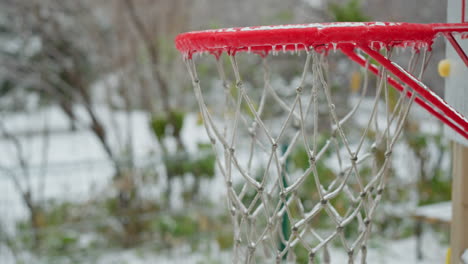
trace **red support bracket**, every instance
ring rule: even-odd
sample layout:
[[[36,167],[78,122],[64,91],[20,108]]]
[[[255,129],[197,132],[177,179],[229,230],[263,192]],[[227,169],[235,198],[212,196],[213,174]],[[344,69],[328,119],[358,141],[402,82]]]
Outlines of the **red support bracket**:
[[[448,32],[444,32],[444,35],[449,41],[453,47],[465,64],[468,68],[468,58],[466,54],[454,37],[452,33]]]
[[[468,120],[467,120],[457,112],[449,106],[439,97],[431,91],[423,84],[408,72],[404,71],[401,67],[397,66],[379,53],[365,46],[359,47],[393,74],[399,78],[402,82],[412,88],[417,94],[415,98],[415,102],[467,139],[468,139]],[[363,57],[355,53],[353,45],[348,47],[342,47],[341,51],[351,59],[376,75],[381,77],[381,73],[376,65],[369,63],[366,67],[367,61]],[[404,86],[392,77],[387,77],[387,82],[396,89],[401,92],[404,91]],[[409,98],[412,94],[412,91],[408,90],[406,94]],[[435,106],[430,105],[421,98],[425,99]]]

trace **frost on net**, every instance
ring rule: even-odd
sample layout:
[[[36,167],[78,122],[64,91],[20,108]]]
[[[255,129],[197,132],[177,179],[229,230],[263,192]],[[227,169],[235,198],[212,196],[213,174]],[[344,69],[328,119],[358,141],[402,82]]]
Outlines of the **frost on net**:
[[[353,100],[346,113],[339,113],[334,101],[336,97],[327,77],[329,68],[327,55],[310,49],[300,59],[303,65],[296,88],[288,91],[272,84],[270,67],[274,60],[267,56],[259,58],[260,62],[255,67],[263,73],[262,83],[255,88],[243,83],[237,55],[227,55],[229,62],[219,57],[215,60],[219,74],[218,87],[209,90],[210,83],[199,80],[195,58],[186,60],[205,127],[217,157],[218,170],[224,178],[226,188],[228,209],[232,220],[234,240],[233,263],[279,263],[284,259],[295,261],[298,250],[307,251],[309,262],[313,264],[318,255],[327,264],[330,260],[329,248],[334,247],[342,248],[347,254],[350,264],[358,258],[365,261],[368,243],[377,206],[382,196],[389,172],[392,151],[415,97],[415,92],[410,97],[405,90],[395,97],[390,95],[386,72],[382,70],[373,90],[368,88],[372,80],[367,70],[363,71],[364,79],[358,96]],[[303,166],[291,169],[291,161],[301,150],[308,160]],[[421,51],[412,57],[422,57],[421,68],[417,74],[422,75],[425,67],[426,53]],[[334,161],[335,173],[328,173],[321,165]],[[407,71],[415,72],[416,64],[411,59]],[[351,129],[357,123],[361,124],[358,129]],[[390,57],[392,52],[387,51],[385,56]],[[229,70],[224,69],[229,64]]]

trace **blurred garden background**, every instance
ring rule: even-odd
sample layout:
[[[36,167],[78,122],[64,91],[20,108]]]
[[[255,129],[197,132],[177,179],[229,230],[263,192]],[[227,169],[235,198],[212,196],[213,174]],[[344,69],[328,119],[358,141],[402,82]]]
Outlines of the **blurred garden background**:
[[[196,0],[1,0],[0,5],[0,263],[229,263],[229,253],[233,243],[231,223],[226,204],[223,183],[215,164],[216,159],[203,128],[189,77],[181,56],[173,46],[176,34],[193,30],[239,26],[340,21],[400,21],[426,23],[446,21],[446,1],[436,0],[289,0]],[[386,255],[380,263],[393,263],[395,255],[417,261],[416,236],[422,227],[411,216],[418,206],[450,200],[450,160],[449,141],[444,138],[442,125],[430,116],[410,118],[397,149],[393,171],[396,176],[390,178],[374,232],[379,233],[379,239],[373,240],[374,251]],[[436,263],[442,261],[448,244],[448,226],[436,225],[425,229],[421,263]],[[442,96],[444,82],[434,67],[428,67],[427,83]],[[434,47],[431,60],[438,61],[444,57],[444,43],[439,41]],[[345,83],[339,87],[344,103],[356,85]],[[200,69],[200,75],[217,77],[216,67]],[[293,165],[300,167],[305,155],[297,152],[293,158]],[[343,74],[354,75],[353,69],[344,68]]]

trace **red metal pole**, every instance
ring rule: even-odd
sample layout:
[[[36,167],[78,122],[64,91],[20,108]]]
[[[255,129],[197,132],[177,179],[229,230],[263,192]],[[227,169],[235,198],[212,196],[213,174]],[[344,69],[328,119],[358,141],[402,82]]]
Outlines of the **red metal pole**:
[[[415,98],[415,102],[425,109],[444,123],[449,126],[461,135],[467,139],[468,139],[468,132],[463,130],[456,124],[451,120],[447,118],[433,107],[417,96]],[[340,50],[351,59],[360,65],[365,68],[367,62],[363,57],[359,55],[354,52],[354,47],[344,48],[344,47]],[[404,91],[404,87],[398,81],[391,77],[387,77],[387,81],[390,85],[396,89],[401,92]],[[378,67],[371,63],[370,62],[367,66],[369,71],[378,76],[382,76],[378,68]],[[412,96],[412,92],[407,90],[407,96],[410,97]]]
[[[443,33],[452,45],[455,50],[463,61],[468,68],[468,58],[466,54],[459,44],[455,39],[453,36],[453,35],[454,34],[446,32],[448,33]]]
[[[455,110],[446,103],[443,99],[438,96],[428,88],[421,82],[416,78],[402,68],[398,67],[392,62],[383,56],[378,52],[364,45],[361,45],[360,48],[366,53],[373,58],[403,82],[409,86],[420,96],[431,103],[440,110],[448,117],[456,123],[466,132],[468,132],[468,120]]]

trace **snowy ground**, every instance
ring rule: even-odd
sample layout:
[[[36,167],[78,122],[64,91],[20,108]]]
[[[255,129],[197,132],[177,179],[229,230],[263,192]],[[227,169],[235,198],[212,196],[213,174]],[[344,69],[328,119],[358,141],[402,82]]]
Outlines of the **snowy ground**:
[[[368,263],[391,264],[397,263],[402,264],[424,263],[427,264],[444,263],[448,246],[440,244],[431,232],[426,232],[423,238],[424,244],[422,260],[418,260],[416,254],[416,242],[415,238],[411,238],[393,241],[387,240],[379,240],[377,247],[370,248],[367,259]],[[184,249],[180,249],[172,252],[168,252],[164,255],[146,252],[142,254],[137,250],[133,250],[114,252],[104,255],[98,260],[98,264],[113,263],[130,263],[134,264],[155,263],[161,264],[182,263],[190,264],[213,263],[225,264],[230,263],[230,254],[227,252],[220,252],[215,250],[211,252],[197,252],[188,254],[184,253]],[[348,259],[344,251],[337,249],[331,249],[331,264],[340,264],[347,263]]]
[[[162,253],[155,253],[154,250],[147,250],[140,248],[135,249],[103,252],[92,263],[103,264],[145,264],[149,263],[168,264],[178,263],[193,264],[203,264],[207,263],[220,264],[226,264],[230,263],[230,252],[221,252],[214,247],[214,250],[203,250],[199,252],[191,252],[186,248],[180,248]],[[445,263],[447,249],[447,245],[441,245],[437,240],[434,233],[430,232],[426,232],[423,237],[424,244],[423,251],[423,259],[418,261],[416,253],[416,242],[415,238],[410,238],[402,240],[380,240],[376,246],[369,248],[367,263],[392,264],[396,263],[401,264],[412,264],[416,263],[423,264],[436,264]],[[338,249],[331,249],[331,264],[337,264],[348,263],[347,255]],[[13,256],[6,254],[0,257],[2,264],[15,264]],[[45,264],[47,261],[40,261],[36,258],[30,258],[31,263]],[[59,262],[63,264],[69,262]]]
[[[50,107],[37,112],[24,114],[10,114],[4,117],[4,123],[9,131],[14,131],[20,142],[27,161],[33,190],[40,189],[40,179],[44,176],[44,199],[52,198],[71,199],[85,199],[91,193],[106,187],[113,174],[113,167],[97,139],[89,130],[79,127],[77,131],[69,131],[67,119],[57,107]],[[138,111],[132,112],[130,118],[123,113],[111,113],[105,108],[98,108],[98,114],[103,120],[106,127],[114,149],[124,148],[120,144],[130,135],[133,142],[133,155],[138,166],[144,166],[149,163],[156,164],[160,163],[157,157],[159,147],[149,128],[149,118],[147,114]],[[26,211],[9,175],[0,172],[0,213],[2,213],[2,224],[8,226],[17,219],[26,217]],[[198,123],[196,114],[190,114],[186,117],[185,126],[182,133],[188,152],[195,152],[197,142],[208,142],[203,129]],[[9,169],[21,179],[21,183],[25,183],[24,176],[19,166],[15,146],[8,139],[0,138],[0,148],[2,152],[0,167]],[[222,193],[222,189],[214,188],[217,192],[210,192],[211,199],[216,200]],[[46,125],[50,131],[50,139],[44,139],[42,131]],[[47,144],[46,152],[42,151],[44,144]],[[175,142],[166,142],[170,146],[174,146]],[[83,109],[78,109],[79,114]],[[174,201],[177,205],[179,201]]]
[[[432,233],[426,232],[423,238],[425,242],[423,253],[425,258],[418,260],[416,256],[416,242],[414,238],[394,241],[379,241],[380,248],[370,248],[368,256],[368,263],[391,264],[397,263],[400,264],[406,264],[423,263],[427,264],[438,263],[445,263],[445,258],[447,247],[439,244]],[[117,252],[104,256],[100,260],[99,264],[110,263],[130,263],[134,264],[153,263],[163,264],[178,263],[194,264],[209,263],[230,263],[229,253],[207,253],[203,254],[197,253],[186,255],[175,252],[171,252],[164,256],[153,254],[147,254],[140,256],[133,250]],[[340,264],[347,263],[347,254],[338,250],[332,250],[331,255],[332,264]]]

